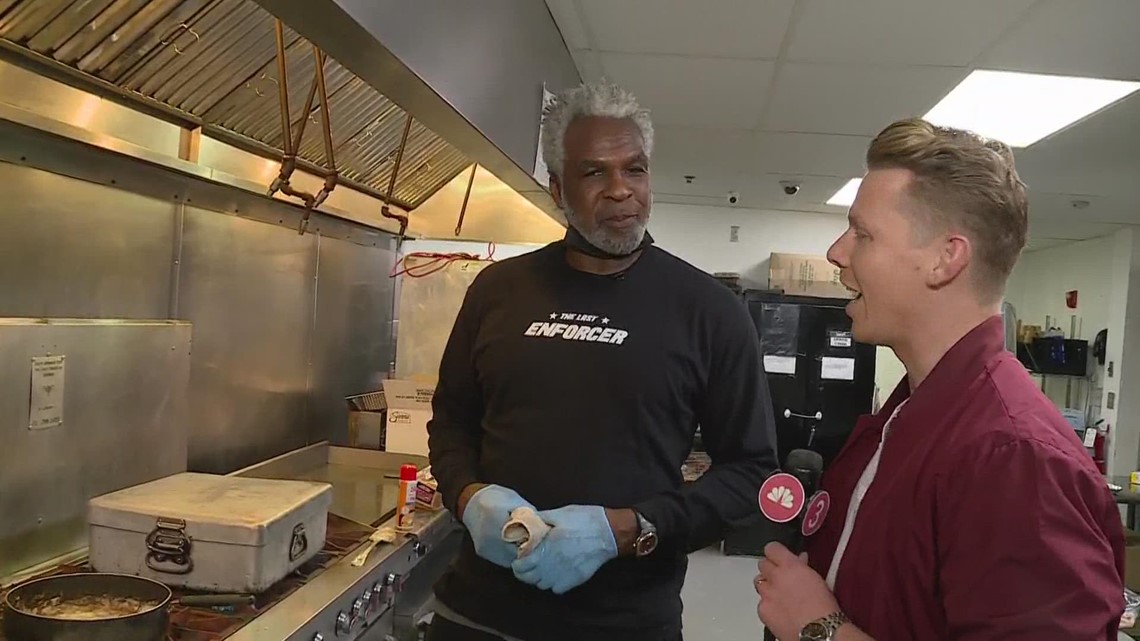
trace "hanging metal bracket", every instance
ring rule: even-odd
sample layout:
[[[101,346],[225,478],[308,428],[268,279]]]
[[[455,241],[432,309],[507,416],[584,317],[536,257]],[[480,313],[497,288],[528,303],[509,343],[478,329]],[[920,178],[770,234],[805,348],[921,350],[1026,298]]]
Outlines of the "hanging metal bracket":
[[[304,205],[304,213],[298,229],[299,234],[305,233],[313,210],[325,201],[338,184],[339,174],[336,165],[331,132],[331,113],[329,105],[325,75],[325,55],[313,44],[315,63],[314,79],[308,93],[302,115],[294,137],[290,114],[287,69],[283,22],[277,19],[275,26],[277,54],[278,82],[283,151],[282,163],[278,175],[268,189],[267,195],[271,197],[279,191],[287,196],[301,199]],[[320,91],[320,106],[327,170],[323,187],[316,195],[294,187],[290,182],[297,167],[297,158],[307,123],[311,116],[314,100]]]
[[[460,236],[465,218],[470,196],[478,167],[478,163],[472,165],[470,174],[461,208],[454,233],[456,237]]]
[[[406,118],[399,146],[397,150],[391,172],[385,201],[381,209],[382,217],[398,221],[400,225],[398,237],[399,244],[404,240],[409,221],[408,214],[394,213],[390,208],[397,180],[407,143],[413,119],[409,112]]]

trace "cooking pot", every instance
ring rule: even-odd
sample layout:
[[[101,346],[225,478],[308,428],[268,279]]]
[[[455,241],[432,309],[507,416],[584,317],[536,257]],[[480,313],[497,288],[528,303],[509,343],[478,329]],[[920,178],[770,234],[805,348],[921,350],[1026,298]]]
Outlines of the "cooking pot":
[[[169,616],[168,607],[172,600],[171,590],[161,583],[136,576],[100,573],[77,573],[32,580],[12,588],[4,598],[4,633],[9,641],[164,641],[167,632]],[[60,612],[60,606],[73,608],[70,618]],[[128,610],[138,610],[128,614],[113,613],[116,606]],[[84,619],[74,618],[76,612],[82,612]]]

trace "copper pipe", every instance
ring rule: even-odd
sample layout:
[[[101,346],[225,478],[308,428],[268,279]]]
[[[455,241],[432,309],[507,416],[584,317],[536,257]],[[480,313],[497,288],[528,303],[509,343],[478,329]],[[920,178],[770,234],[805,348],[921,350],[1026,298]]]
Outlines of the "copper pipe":
[[[315,86],[319,88],[321,100],[321,106],[325,152],[325,156],[328,169],[323,187],[316,197],[314,206],[319,206],[325,201],[338,184],[338,172],[335,157],[331,128],[331,109],[328,98],[324,68],[325,56],[314,44],[313,48],[315,59],[316,71]]]
[[[390,178],[387,195],[387,199],[390,203],[393,196],[398,175],[402,162],[413,119],[410,113],[406,117],[405,125],[402,134],[401,141],[399,145]]]
[[[392,201],[399,170],[401,165],[412,123],[411,113],[407,114],[404,128],[390,177],[386,201],[382,206],[381,213],[383,217],[399,221],[400,225],[399,236],[402,241],[409,223],[408,214],[393,214],[389,205]]]
[[[276,53],[278,72],[279,105],[282,128],[282,141],[283,153],[282,164],[278,175],[268,189],[267,195],[271,197],[279,191],[287,195],[302,197],[308,204],[314,197],[293,189],[290,184],[290,179],[296,168],[296,150],[300,145],[300,133],[297,139],[297,144],[293,146],[288,94],[287,63],[285,51],[283,22],[279,19],[275,21]],[[310,91],[306,111],[306,119],[315,91],[315,85]],[[302,135],[304,128],[304,120],[300,126]]]
[[[284,135],[284,152],[286,156],[292,155],[291,142],[289,138],[291,128],[289,118],[287,75],[284,38],[284,26],[282,20],[276,19],[275,24],[277,58],[279,98],[281,113],[282,130]]]
[[[462,229],[469,200],[477,170],[479,165],[477,163],[472,165],[471,171],[465,193],[456,227],[454,233],[456,237],[460,236]]]
[[[314,45],[314,53],[316,61],[316,82],[319,89],[323,116],[323,127],[326,160],[331,171],[336,174],[336,167],[331,128],[331,114],[327,92],[324,68],[325,62],[324,54]]]
[[[306,101],[294,142],[292,146],[293,151],[293,155],[299,154],[304,133],[312,110],[317,88],[316,80],[314,80],[307,95]],[[290,133],[285,134],[287,138]]]

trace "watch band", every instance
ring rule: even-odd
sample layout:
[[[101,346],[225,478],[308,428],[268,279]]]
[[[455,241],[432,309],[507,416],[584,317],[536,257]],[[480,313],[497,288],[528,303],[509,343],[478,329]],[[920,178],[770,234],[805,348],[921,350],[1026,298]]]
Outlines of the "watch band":
[[[639,535],[649,532],[656,533],[656,527],[640,513],[635,510],[634,511],[639,527]]]
[[[831,641],[839,628],[851,621],[843,611],[838,611],[814,621],[806,625],[801,632],[800,637],[801,641]]]
[[[639,530],[639,534],[634,543],[634,555],[638,557],[648,556],[656,549],[658,540],[657,530],[655,525],[634,509],[634,513],[638,523]]]

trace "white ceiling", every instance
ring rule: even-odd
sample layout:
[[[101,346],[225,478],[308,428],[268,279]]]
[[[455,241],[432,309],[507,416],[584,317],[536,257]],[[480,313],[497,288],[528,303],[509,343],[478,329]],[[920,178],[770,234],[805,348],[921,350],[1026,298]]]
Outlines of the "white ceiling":
[[[630,88],[652,112],[659,136],[653,164],[656,201],[727,207],[728,191],[740,193],[737,207],[843,213],[842,209],[822,204],[851,177],[861,175],[863,154],[872,136],[893,119],[923,115],[975,67],[1140,80],[1140,0],[705,0],[546,0],[584,79],[606,78]],[[1019,171],[1031,190],[1031,247],[1042,248],[1064,241],[1099,236],[1129,224],[1140,224],[1140,95],[1134,95],[1087,120],[1017,153]],[[778,182],[794,178],[804,186],[795,198],[785,196]],[[1073,206],[1074,199],[1089,203],[1081,209]],[[683,176],[697,176],[691,185]]]

